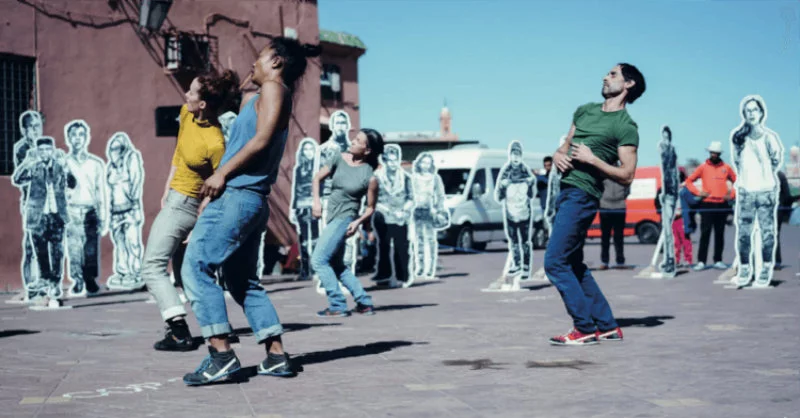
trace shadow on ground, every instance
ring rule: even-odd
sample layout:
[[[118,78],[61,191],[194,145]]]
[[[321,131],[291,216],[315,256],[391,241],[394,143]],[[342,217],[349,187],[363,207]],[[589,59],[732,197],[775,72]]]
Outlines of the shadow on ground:
[[[374,311],[387,311],[404,310],[420,308],[427,307],[438,306],[438,304],[404,304],[392,305],[376,306]]]
[[[621,328],[630,327],[652,327],[659,326],[664,324],[664,320],[670,320],[676,318],[673,316],[647,316],[649,317],[633,318],[616,318],[617,323]]]
[[[121,304],[133,303],[138,302],[143,302],[147,301],[147,298],[138,298],[140,299],[120,300],[116,301],[100,302],[91,303],[76,305],[72,305],[73,310],[74,309],[92,307],[112,305]]]
[[[0,331],[0,338],[13,337],[13,336],[35,334],[40,333],[40,331],[36,330],[18,329],[14,329],[12,330],[6,330]]]
[[[304,366],[329,362],[343,359],[382,354],[401,347],[416,345],[429,344],[426,342],[415,342],[398,340],[377,342],[364,345],[355,345],[327,351],[320,351],[301,354],[291,358],[293,371],[297,373],[304,371]],[[238,374],[237,379],[246,379],[257,375],[257,366],[253,366],[242,369]]]

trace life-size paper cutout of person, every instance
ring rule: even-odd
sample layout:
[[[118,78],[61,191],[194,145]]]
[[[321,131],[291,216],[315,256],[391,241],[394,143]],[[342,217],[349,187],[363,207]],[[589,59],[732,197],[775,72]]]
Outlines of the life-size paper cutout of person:
[[[62,269],[64,258],[64,228],[68,218],[65,191],[68,186],[74,186],[74,179],[68,179],[68,174],[65,168],[65,159],[63,151],[56,149],[54,138],[43,136],[35,141],[35,151],[29,150],[22,163],[15,170],[12,176],[12,184],[18,187],[27,189],[27,196],[24,211],[25,229],[32,242],[39,271],[39,279],[27,284],[28,299],[44,297],[54,300],[60,300],[62,296],[61,282],[63,278]]]
[[[544,222],[548,232],[548,236],[552,236],[552,227],[556,212],[556,204],[557,198],[560,193],[561,173],[559,170],[551,170],[548,177],[548,187],[545,202]],[[562,136],[559,142],[560,147],[566,140],[566,136]]]
[[[437,231],[447,229],[450,225],[450,213],[444,206],[445,195],[442,179],[438,174],[433,157],[429,152],[423,152],[418,155],[413,164],[412,185],[414,200],[412,245],[414,257],[414,271],[417,279],[431,280],[435,279],[438,257],[438,240]]]
[[[145,284],[140,274],[143,254],[141,231],[144,221],[144,215],[142,201],[142,190],[145,176],[141,154],[133,145],[127,134],[123,132],[117,132],[108,140],[106,153],[108,161],[106,168],[106,175],[109,197],[111,238],[114,245],[114,273],[107,282],[107,287],[111,289],[134,290],[142,288]]]
[[[319,169],[316,158],[318,145],[313,138],[304,138],[299,142],[293,179],[290,220],[296,227],[299,239],[300,261],[300,280],[311,280],[314,273],[310,263],[310,257],[319,235],[319,228],[318,219],[312,216],[312,189],[313,177]]]
[[[67,188],[66,199],[69,218],[66,229],[66,239],[69,277],[72,283],[69,294],[74,297],[99,292],[99,287],[96,282],[100,271],[100,237],[106,233],[107,225],[107,212],[105,183],[105,165],[102,159],[88,152],[88,147],[91,140],[91,131],[89,126],[84,120],[73,120],[65,125],[64,130],[65,140],[69,150],[66,160],[66,168],[75,181],[75,187]]]
[[[676,276],[676,266],[674,240],[672,226],[676,209],[680,184],[677,163],[677,157],[672,140],[672,131],[667,125],[661,128],[662,139],[658,144],[661,161],[662,185],[660,197],[661,209],[661,221],[662,247],[664,254],[663,261],[659,266],[661,278],[671,278]]]
[[[381,159],[381,166],[375,172],[379,187],[376,208],[372,221],[377,240],[378,252],[378,270],[373,280],[379,285],[393,287],[401,286],[406,288],[412,285],[414,281],[414,276],[409,274],[411,262],[408,225],[411,220],[412,210],[414,206],[412,181],[410,176],[400,166],[402,159],[402,150],[397,144],[386,144]],[[393,277],[397,282],[392,282]]]
[[[752,287],[768,288],[773,276],[774,256],[777,243],[777,217],[779,186],[777,174],[783,162],[784,149],[777,133],[766,127],[767,109],[764,99],[757,95],[745,96],[740,105],[741,124],[731,132],[731,145],[733,165],[738,175],[735,185],[736,191],[735,223],[737,238],[735,242],[739,264],[735,283],[740,287],[747,286],[756,275]],[[754,266],[756,252],[761,252],[762,261],[761,268],[757,271]],[[751,244],[755,234],[759,237],[761,246],[756,248]],[[754,234],[755,224],[758,232]]]
[[[35,154],[35,140],[43,135],[43,118],[39,112],[32,110],[28,110],[21,114],[19,120],[20,131],[22,136],[20,140],[15,143],[13,149],[13,159],[15,169],[21,165],[31,150],[30,155]],[[36,280],[38,276],[38,268],[35,261],[35,251],[33,245],[33,241],[26,229],[23,227],[22,242],[22,259],[20,269],[23,288],[27,288],[28,285]],[[20,199],[20,213],[22,217],[22,224],[26,226],[25,217],[25,209],[28,193],[28,185],[20,187],[21,194]],[[24,291],[26,300],[28,297],[28,293]]]
[[[531,203],[534,196],[536,178],[532,173],[529,167],[522,161],[523,151],[522,144],[515,140],[510,143],[508,149],[509,160],[501,169],[495,188],[495,200],[504,207],[503,218],[505,230],[508,241],[509,252],[504,270],[504,276],[520,276],[520,280],[527,280],[530,276],[532,252],[531,238],[532,220],[532,212]]]

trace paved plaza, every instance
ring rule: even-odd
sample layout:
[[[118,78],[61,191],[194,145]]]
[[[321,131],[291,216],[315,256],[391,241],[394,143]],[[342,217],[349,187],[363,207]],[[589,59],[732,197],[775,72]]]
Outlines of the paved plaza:
[[[256,376],[253,369],[264,357],[263,346],[256,346],[241,310],[228,298],[231,321],[239,331],[241,343],[233,345],[245,368],[238,382],[189,389],[180,381],[183,374],[194,369],[206,353],[206,346],[189,353],[154,352],[152,343],[163,336],[161,318],[146,293],[111,294],[66,302],[72,309],[36,312],[20,305],[0,304],[0,416],[5,417],[479,417],[800,417],[800,262],[800,228],[786,226],[782,235],[785,269],[775,273],[777,287],[765,290],[732,290],[714,282],[721,271],[687,272],[670,281],[633,278],[651,258],[653,246],[627,242],[626,257],[636,269],[595,272],[625,334],[625,342],[583,347],[553,347],[546,340],[572,326],[556,290],[547,282],[529,282],[524,291],[511,293],[480,292],[500,273],[506,256],[499,245],[482,254],[455,255],[442,251],[440,280],[420,283],[411,288],[372,291],[378,315],[330,319],[315,318],[314,313],[326,306],[325,298],[316,294],[310,282],[270,282],[266,286],[286,328],[284,343],[302,372],[293,380]],[[599,243],[595,239],[586,245],[586,261],[599,265]],[[726,262],[733,259],[733,228],[728,228]],[[536,251],[534,270],[541,266],[543,251]],[[194,334],[200,334],[194,317],[188,318]]]

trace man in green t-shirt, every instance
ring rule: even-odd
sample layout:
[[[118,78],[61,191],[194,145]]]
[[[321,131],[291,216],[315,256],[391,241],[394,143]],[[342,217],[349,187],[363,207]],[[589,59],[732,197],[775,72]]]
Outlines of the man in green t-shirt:
[[[588,230],[596,214],[603,191],[603,180],[607,178],[626,186],[632,183],[637,162],[638,127],[627,112],[626,105],[632,103],[645,92],[645,79],[637,68],[629,64],[617,64],[604,78],[602,92],[605,102],[584,104],[575,111],[572,125],[565,141],[553,156],[554,165],[562,173],[561,190],[556,202],[557,210],[544,259],[545,274],[558,290],[574,323],[574,328],[567,333],[550,339],[550,343],[556,345],[581,345],[596,344],[600,341],[621,341],[623,337],[609,305],[588,268],[583,262],[583,248]]]

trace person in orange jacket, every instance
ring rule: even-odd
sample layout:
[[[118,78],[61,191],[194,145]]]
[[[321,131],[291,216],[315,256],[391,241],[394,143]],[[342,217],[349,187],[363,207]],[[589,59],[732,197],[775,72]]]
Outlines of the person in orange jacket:
[[[701,199],[699,206],[701,213],[701,233],[697,261],[694,270],[702,270],[706,268],[705,263],[708,255],[709,243],[712,227],[714,231],[714,263],[712,267],[719,269],[727,269],[728,265],[722,262],[722,255],[724,248],[724,232],[727,217],[731,210],[730,204],[735,198],[735,190],[727,185],[729,180],[733,184],[736,180],[736,175],[733,169],[721,159],[722,145],[720,141],[713,141],[707,149],[710,155],[709,159],[695,170],[685,181],[686,189],[693,195]],[[698,189],[693,182],[700,179],[702,183],[702,190]]]

